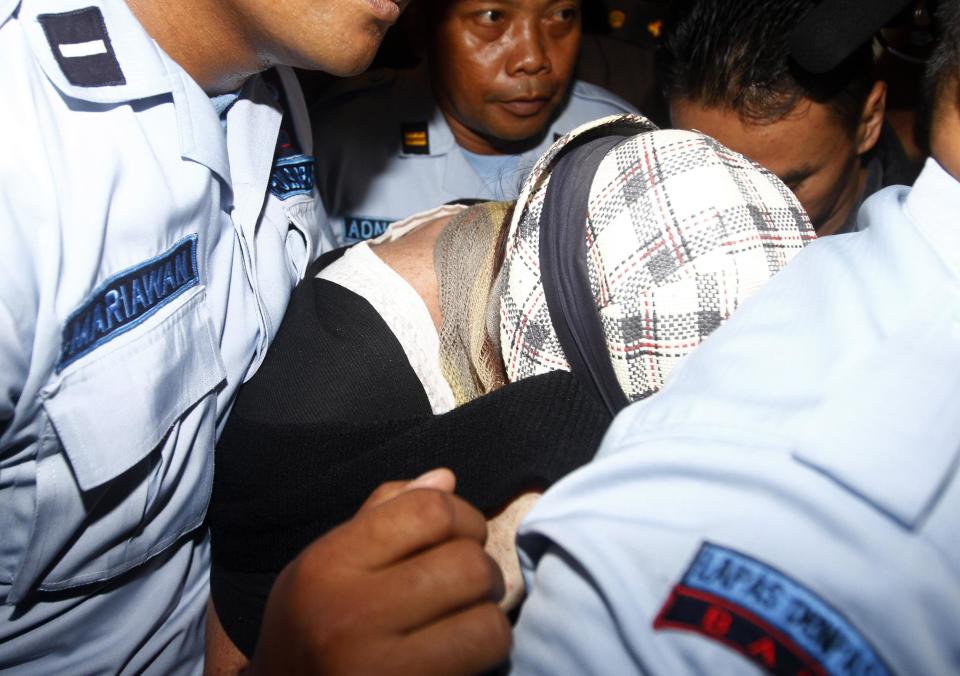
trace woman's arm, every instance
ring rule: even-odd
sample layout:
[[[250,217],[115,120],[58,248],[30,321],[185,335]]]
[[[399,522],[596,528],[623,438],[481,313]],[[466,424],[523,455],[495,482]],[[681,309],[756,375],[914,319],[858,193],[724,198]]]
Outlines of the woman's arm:
[[[487,553],[498,565],[504,578],[505,593],[498,603],[508,613],[517,607],[526,594],[516,548],[516,534],[520,523],[542,494],[538,492],[525,492],[514,499],[502,510],[487,521],[488,537],[484,548]]]
[[[610,414],[592,392],[579,386],[569,372],[552,372],[512,384],[444,414],[397,422],[288,426],[270,425],[234,416],[218,443],[214,493],[208,517],[212,535],[214,563],[235,571],[278,571],[314,538],[350,517],[373,489],[385,481],[418,475],[437,466],[449,467],[458,477],[457,494],[491,518],[518,495],[531,490],[544,490],[555,481],[591,459],[610,421]]]

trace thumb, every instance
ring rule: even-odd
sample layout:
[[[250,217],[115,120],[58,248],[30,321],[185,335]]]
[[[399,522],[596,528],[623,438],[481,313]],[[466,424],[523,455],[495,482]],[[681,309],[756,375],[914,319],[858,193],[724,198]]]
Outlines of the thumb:
[[[437,468],[427,472],[406,484],[404,491],[419,489],[433,489],[448,493],[453,493],[456,485],[456,478],[452,471],[446,468]]]
[[[384,503],[401,494],[410,490],[425,489],[437,490],[447,493],[453,493],[456,483],[456,478],[452,471],[446,468],[438,468],[427,472],[410,481],[395,481],[382,484],[369,496],[362,506],[361,510],[369,509]]]

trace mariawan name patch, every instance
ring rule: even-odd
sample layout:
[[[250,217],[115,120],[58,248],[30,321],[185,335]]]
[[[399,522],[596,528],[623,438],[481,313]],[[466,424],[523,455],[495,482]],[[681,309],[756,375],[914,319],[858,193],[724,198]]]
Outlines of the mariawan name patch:
[[[880,676],[892,673],[871,645],[854,626],[828,604],[808,589],[783,573],[742,553],[705,542],[681,580],[674,588],[653,624],[655,630],[674,629],[693,631],[732,647],[772,674],[810,675]]]
[[[189,288],[200,283],[197,262],[197,235],[189,235],[162,254],[143,263],[118,273],[99,286],[67,320],[63,328],[60,356],[57,367],[58,372],[73,362],[119,335],[133,328]]]

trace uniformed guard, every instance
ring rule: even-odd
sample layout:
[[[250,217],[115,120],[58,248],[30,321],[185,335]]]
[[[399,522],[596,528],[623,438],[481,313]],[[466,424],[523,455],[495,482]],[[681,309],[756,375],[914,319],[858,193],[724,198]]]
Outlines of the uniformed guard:
[[[572,79],[580,38],[579,3],[556,4],[545,0],[523,0],[500,9],[479,11],[461,0],[429,0],[424,9],[427,14],[427,64],[411,71],[383,72],[366,76],[354,91],[317,105],[312,111],[318,151],[317,181],[336,236],[343,245],[380,235],[391,222],[429,208],[459,199],[509,199],[515,197],[528,170],[555,139],[584,123],[608,115],[637,111],[629,104],[599,87]]]
[[[0,0],[0,413],[0,673],[200,673],[203,667],[205,610],[208,597],[209,538],[203,524],[212,486],[214,446],[240,386],[257,369],[283,317],[293,287],[319,252],[330,245],[317,192],[306,107],[288,63],[341,76],[356,74],[370,63],[385,31],[402,13],[407,0],[373,3],[366,0],[196,3],[192,0]],[[407,485],[384,486],[357,516],[303,550],[308,563],[276,584],[256,659],[247,673],[286,673],[311,667],[329,673],[357,673],[381,667],[386,645],[397,664],[423,674],[476,673],[501,661],[509,645],[507,620],[492,601],[499,578],[465,580],[474,563],[495,570],[482,548],[483,516],[454,495],[451,473],[442,470]],[[381,601],[378,584],[390,587],[394,603],[420,613],[334,627],[317,619],[337,607],[339,620]],[[439,652],[397,639],[416,636],[423,622]],[[408,564],[425,573],[426,585],[403,585]],[[426,529],[397,529],[396,523],[418,523]],[[322,640],[323,633],[337,631],[338,641]]]
[[[239,385],[258,367],[282,317],[291,289],[313,258],[329,244],[313,176],[312,143],[305,108],[291,70],[241,80],[237,91],[212,99],[150,36],[125,3],[90,0],[27,0],[0,3],[0,85],[4,101],[0,112],[0,418],[0,668],[32,673],[184,672],[200,670],[209,542],[201,528],[211,490],[213,445]]]
[[[570,673],[865,675],[960,673],[960,420],[960,237],[955,216],[960,212],[960,1],[940,0],[943,37],[930,62],[928,88],[933,95],[930,157],[912,188],[891,186],[871,197],[860,211],[857,232],[813,242],[679,366],[660,393],[623,411],[610,428],[594,461],[552,487],[527,517],[518,539],[530,594],[514,632],[513,674]],[[874,12],[874,1],[837,0],[866,14]]]

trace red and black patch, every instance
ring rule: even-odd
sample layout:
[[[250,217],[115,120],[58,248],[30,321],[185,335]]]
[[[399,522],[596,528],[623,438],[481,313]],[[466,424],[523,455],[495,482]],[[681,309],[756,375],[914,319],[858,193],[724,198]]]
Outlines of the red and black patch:
[[[813,590],[779,569],[741,552],[704,541],[689,567],[675,586],[653,623],[654,630],[681,630],[694,632],[731,648],[771,674],[798,676],[847,676],[851,675],[890,676],[890,669],[865,635],[836,608]]]
[[[716,596],[679,586],[673,588],[671,595],[654,622],[654,629],[677,629],[693,631],[720,642],[736,650],[772,674],[798,676],[826,675],[826,671],[788,638],[771,626],[750,613]]]

